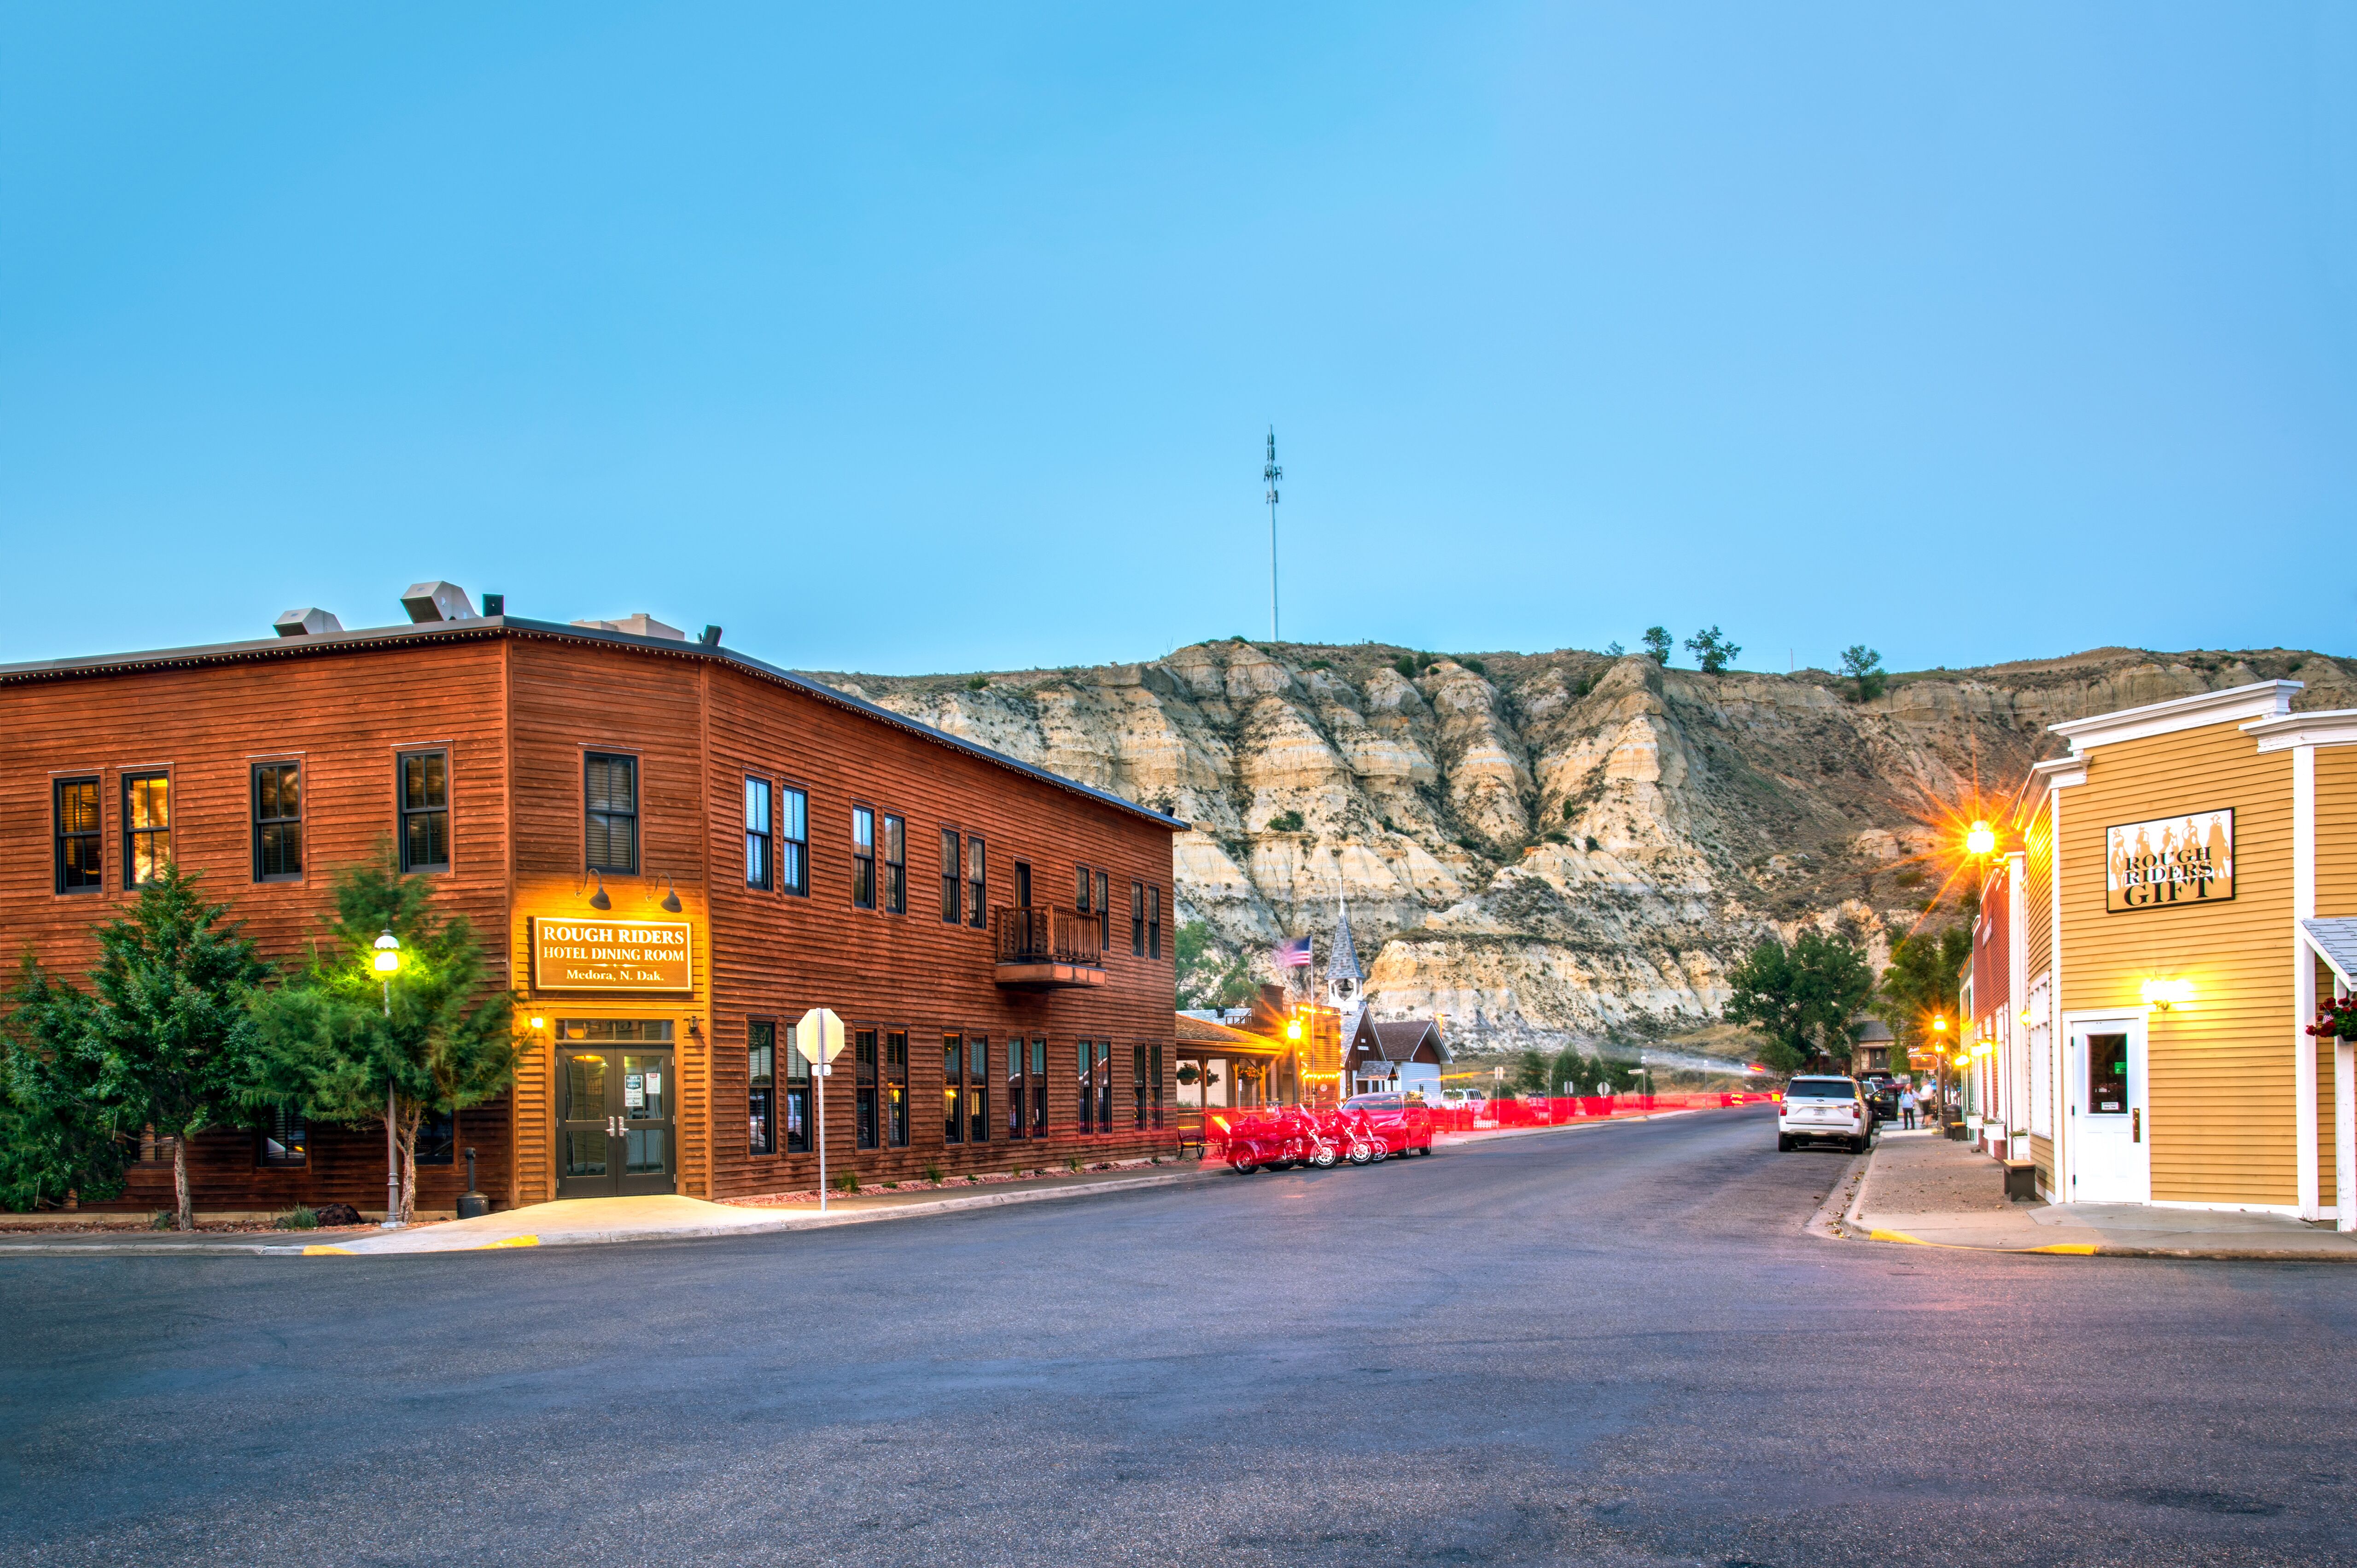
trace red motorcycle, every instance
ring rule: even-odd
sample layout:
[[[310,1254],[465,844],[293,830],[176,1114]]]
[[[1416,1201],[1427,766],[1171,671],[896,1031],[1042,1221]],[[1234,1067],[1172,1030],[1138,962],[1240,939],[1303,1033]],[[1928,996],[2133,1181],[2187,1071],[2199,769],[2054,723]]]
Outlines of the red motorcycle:
[[[1231,1122],[1227,1145],[1227,1162],[1238,1174],[1251,1174],[1265,1166],[1274,1170],[1297,1165],[1329,1168],[1352,1147],[1347,1138],[1339,1138],[1319,1114],[1294,1106],[1270,1112],[1256,1112]]]

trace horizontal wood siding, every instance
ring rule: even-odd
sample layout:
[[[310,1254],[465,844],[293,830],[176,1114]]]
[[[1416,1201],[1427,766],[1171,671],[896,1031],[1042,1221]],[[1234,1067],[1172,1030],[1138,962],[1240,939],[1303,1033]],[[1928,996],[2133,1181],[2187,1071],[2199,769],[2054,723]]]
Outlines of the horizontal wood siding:
[[[2149,1073],[2147,1126],[2154,1200],[2287,1206],[2296,1202],[2293,972],[2290,966],[2292,867],[2289,754],[2263,754],[2231,723],[2097,748],[2090,754],[2087,785],[2065,790],[2061,833],[2062,1007],[2071,1014],[2139,1010],[2144,980],[2183,977],[2197,987],[2191,1005],[2148,1015]],[[2235,810],[2235,899],[2226,904],[2107,913],[2104,907],[2104,834],[2106,826],[2224,806]]]
[[[395,756],[407,749],[449,751],[453,870],[433,877],[436,905],[490,934],[495,983],[507,984],[496,934],[504,925],[506,772],[497,642],[487,639],[380,649],[294,650],[255,662],[84,675],[0,685],[0,726],[11,738],[5,770],[0,773],[0,946],[79,980],[95,960],[92,926],[125,913],[137,897],[123,888],[122,778],[125,772],[169,771],[174,853],[275,961],[295,963],[331,908],[334,867],[371,857],[396,830]],[[382,1130],[313,1127],[311,1160],[303,1171],[258,1170],[253,1133],[233,1128],[196,1140],[189,1150],[199,1208],[253,1211],[335,1200],[382,1208],[384,1179]],[[249,769],[264,758],[302,763],[304,875],[295,882],[253,882]],[[50,779],[83,772],[100,777],[105,886],[95,894],[57,895],[52,875]],[[466,1115],[459,1139],[481,1151],[486,1191],[500,1191],[509,1143],[504,1104]],[[169,1164],[138,1168],[120,1208],[147,1208],[169,1200]],[[422,1172],[421,1203],[445,1208],[464,1186],[464,1163]]]
[[[2320,916],[2357,917],[2357,746],[2319,747],[2315,754],[2317,845],[2317,913]]]

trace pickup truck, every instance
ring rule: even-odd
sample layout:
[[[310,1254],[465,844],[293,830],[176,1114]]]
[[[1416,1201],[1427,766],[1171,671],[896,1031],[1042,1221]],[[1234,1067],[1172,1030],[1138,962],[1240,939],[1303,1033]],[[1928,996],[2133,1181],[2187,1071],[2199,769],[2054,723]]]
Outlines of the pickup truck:
[[[1788,1082],[1778,1110],[1779,1152],[1791,1152],[1807,1142],[1831,1141],[1859,1154],[1867,1149],[1874,1130],[1874,1115],[1857,1082],[1850,1078],[1797,1077]]]

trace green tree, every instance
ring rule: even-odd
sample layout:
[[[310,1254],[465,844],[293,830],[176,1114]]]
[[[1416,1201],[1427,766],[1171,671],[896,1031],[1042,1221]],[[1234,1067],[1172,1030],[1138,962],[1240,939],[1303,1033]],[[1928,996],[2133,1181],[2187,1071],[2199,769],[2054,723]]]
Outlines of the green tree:
[[[1841,659],[1843,676],[1855,683],[1855,700],[1862,703],[1872,700],[1881,694],[1887,685],[1887,673],[1882,668],[1878,652],[1860,643],[1844,650]]]
[[[1506,1087],[1510,1092],[1532,1095],[1544,1095],[1552,1092],[1549,1083],[1551,1062],[1545,1054],[1534,1048],[1525,1048],[1516,1054],[1509,1065]]]
[[[1754,1025],[1770,1037],[1762,1056],[1769,1067],[1785,1074],[1803,1069],[1820,1053],[1846,1061],[1850,1050],[1849,1021],[1873,993],[1873,975],[1862,950],[1844,939],[1804,929],[1790,947],[1772,937],[1762,940],[1727,976],[1732,995],[1723,1013],[1729,1021]]]
[[[1254,990],[1248,957],[1228,957],[1218,949],[1211,928],[1202,920],[1192,920],[1181,924],[1176,934],[1176,973],[1178,1007],[1192,1009],[1222,1008],[1243,1005],[1251,1001]]]
[[[256,1000],[257,1070],[249,1093],[253,1103],[291,1105],[325,1122],[388,1125],[397,1149],[400,1220],[414,1219],[415,1140],[419,1122],[427,1112],[460,1111],[493,1098],[511,1082],[519,1054],[511,993],[486,988],[490,972],[482,946],[465,916],[442,917],[432,908],[427,880],[399,874],[389,840],[374,860],[342,868],[335,876],[335,915],[301,972]],[[372,970],[373,942],[387,929],[401,941],[398,968],[387,978]]]
[[[124,1140],[135,1140],[147,1128],[172,1141],[177,1228],[194,1229],[187,1156],[188,1141],[236,1113],[251,1069],[254,1034],[249,1006],[269,972],[239,922],[224,920],[229,905],[204,901],[199,876],[170,865],[143,888],[131,912],[95,928],[100,961],[89,972],[90,992],[43,972],[31,957],[9,998],[9,1186],[12,1191],[66,1180],[96,1197],[120,1192]]]
[[[1590,1092],[1597,1077],[1597,1064],[1582,1053],[1576,1045],[1566,1045],[1555,1059],[1550,1070],[1550,1093],[1577,1095]]]
[[[1666,668],[1670,661],[1674,646],[1672,634],[1662,626],[1654,626],[1647,628],[1641,639],[1641,644],[1658,665]]]
[[[1905,938],[1892,948],[1891,961],[1881,976],[1877,1011],[1904,1048],[1911,1052],[1924,1049],[1930,1035],[1929,1021],[1936,1015],[1947,1018],[1949,1042],[1960,1037],[1957,1012],[1963,972],[1971,955],[1972,936],[1968,927],[1953,926],[1938,932],[1919,932]]]
[[[1717,674],[1724,671],[1727,667],[1741,651],[1740,647],[1725,639],[1715,623],[1711,628],[1685,639],[1684,646],[1696,656],[1699,668],[1706,673]]]

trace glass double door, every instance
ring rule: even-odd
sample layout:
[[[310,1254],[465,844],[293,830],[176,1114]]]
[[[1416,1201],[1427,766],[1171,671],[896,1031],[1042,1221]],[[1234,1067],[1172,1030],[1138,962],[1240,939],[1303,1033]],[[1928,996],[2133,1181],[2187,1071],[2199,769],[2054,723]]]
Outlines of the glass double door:
[[[677,1091],[671,1050],[596,1048],[565,1042],[559,1058],[558,1197],[566,1198],[673,1193],[675,1187],[677,1133],[674,1111]]]

